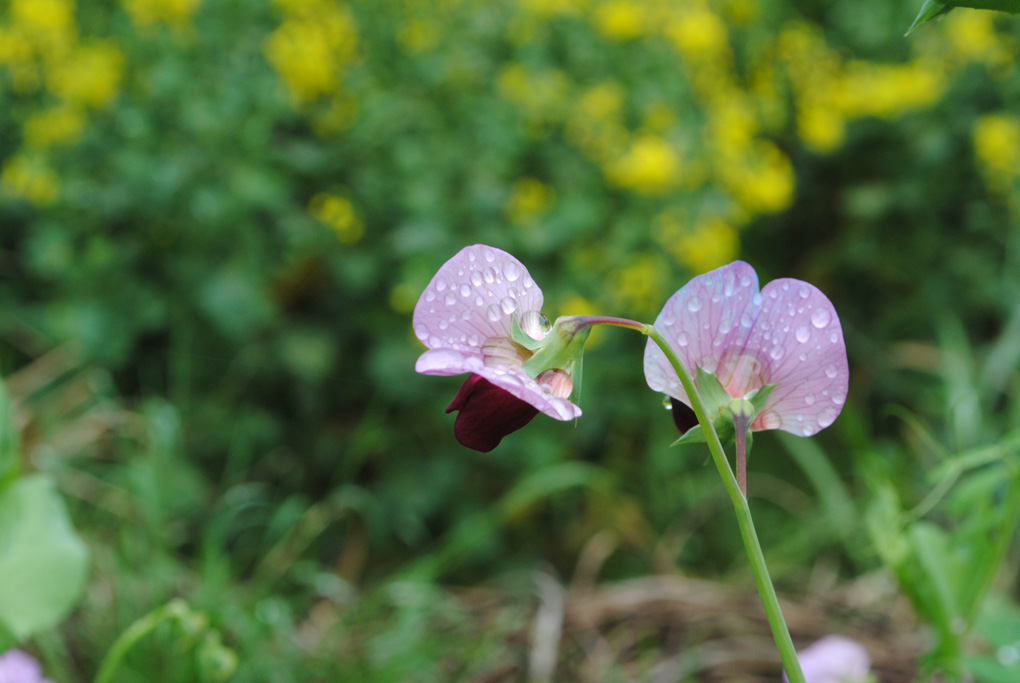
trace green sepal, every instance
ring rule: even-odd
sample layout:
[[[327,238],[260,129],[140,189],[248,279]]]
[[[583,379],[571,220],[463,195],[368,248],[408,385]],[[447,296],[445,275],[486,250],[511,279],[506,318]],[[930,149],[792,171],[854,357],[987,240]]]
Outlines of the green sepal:
[[[724,407],[728,404],[732,397],[725,390],[715,375],[706,371],[702,367],[697,367],[697,386],[712,421],[716,422]]]
[[[559,317],[549,332],[531,358],[524,363],[523,368],[528,375],[534,378],[547,369],[560,369],[570,373],[582,356],[584,344],[591,330],[590,325],[580,316]]]
[[[515,314],[512,318],[511,338],[514,342],[528,350],[534,351],[540,348],[543,344],[545,340],[537,340],[530,336],[520,327],[517,316]]]
[[[694,426],[669,445],[673,446],[698,443],[705,443],[706,439],[701,424]]]
[[[1015,14],[1020,13],[1020,0],[926,0],[914,21],[907,31],[907,36],[918,26],[928,22],[958,7],[974,9],[1000,11]]]
[[[760,413],[769,397],[776,385],[773,384],[763,386],[756,391],[750,394],[746,397],[752,404],[754,411],[754,416],[756,416]]]

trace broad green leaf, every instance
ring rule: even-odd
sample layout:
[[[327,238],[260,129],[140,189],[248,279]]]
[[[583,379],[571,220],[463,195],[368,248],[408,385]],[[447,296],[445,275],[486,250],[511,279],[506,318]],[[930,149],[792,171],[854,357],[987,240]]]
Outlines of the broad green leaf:
[[[0,381],[0,488],[18,473],[20,445],[17,429],[14,420],[13,409],[8,395],[2,381]]]
[[[44,475],[36,474],[15,481],[0,493],[0,625],[21,639],[54,625],[76,604],[84,586],[88,565],[88,553],[85,545],[72,528],[63,503],[50,479]]]

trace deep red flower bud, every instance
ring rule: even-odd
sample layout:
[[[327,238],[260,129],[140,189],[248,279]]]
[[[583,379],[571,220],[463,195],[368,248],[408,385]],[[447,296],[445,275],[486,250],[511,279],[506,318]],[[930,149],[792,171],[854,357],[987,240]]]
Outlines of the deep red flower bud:
[[[477,374],[471,374],[448,406],[446,412],[459,411],[454,428],[455,437],[464,446],[483,452],[489,452],[498,445],[505,436],[525,426],[539,413],[538,409],[495,385]]]

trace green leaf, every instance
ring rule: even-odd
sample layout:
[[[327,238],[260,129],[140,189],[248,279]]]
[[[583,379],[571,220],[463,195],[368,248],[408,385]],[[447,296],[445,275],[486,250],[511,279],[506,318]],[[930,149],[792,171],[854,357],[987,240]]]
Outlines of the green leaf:
[[[918,26],[946,13],[957,7],[1001,11],[1015,14],[1020,12],[1020,0],[948,0],[944,2],[939,0],[926,0],[914,21],[907,31],[907,35]]]
[[[0,381],[0,488],[17,475],[19,470],[19,458],[20,446],[18,432],[14,420],[13,409],[8,395],[2,381]]]
[[[16,481],[0,493],[0,625],[18,638],[23,639],[60,621],[78,600],[84,586],[88,567],[88,553],[85,545],[72,528],[63,503],[50,479],[39,473]]]
[[[686,432],[678,439],[671,443],[671,446],[699,443],[705,443],[706,439],[701,424],[694,426]]]

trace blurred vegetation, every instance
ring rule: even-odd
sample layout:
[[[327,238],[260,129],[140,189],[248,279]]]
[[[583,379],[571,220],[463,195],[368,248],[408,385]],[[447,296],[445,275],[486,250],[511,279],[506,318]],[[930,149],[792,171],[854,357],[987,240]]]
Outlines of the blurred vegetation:
[[[930,496],[936,463],[1015,437],[1020,279],[1020,86],[1018,26],[1008,15],[960,10],[902,37],[918,9],[911,3],[706,0],[441,0],[5,0],[0,8],[0,370],[9,378],[23,431],[22,468],[54,477],[92,554],[92,575],[82,603],[65,624],[31,641],[54,681],[90,681],[110,646],[129,625],[180,596],[238,653],[237,681],[471,679],[527,660],[518,630],[532,596],[528,573],[539,564],[566,581],[595,539],[612,539],[598,577],[609,580],[680,571],[748,585],[739,539],[708,458],[694,448],[670,450],[671,422],[642,379],[639,335],[597,329],[589,344],[581,418],[574,427],[541,418],[487,456],[461,449],[443,412],[459,381],[416,376],[410,315],[419,294],[439,265],[467,243],[493,243],[522,259],[546,294],[546,315],[593,313],[653,319],[665,299],[691,276],[739,257],[753,262],[764,281],[785,275],[812,281],[831,297],[843,322],[852,370],[851,396],[840,420],[814,441],[757,438],[749,479],[758,528],[780,587],[799,592],[822,566],[847,579],[897,561],[869,536],[862,513],[874,503],[889,520]],[[176,625],[162,624],[127,654],[117,680],[190,680],[218,675]],[[485,628],[443,585],[504,583],[520,601],[489,611]],[[1003,444],[970,494],[1003,501],[1017,447]],[[925,513],[948,534],[1001,519],[1001,504],[978,521],[934,504]],[[924,595],[906,570],[896,574],[925,620]],[[1015,571],[1017,549],[1007,544],[999,559]]]

